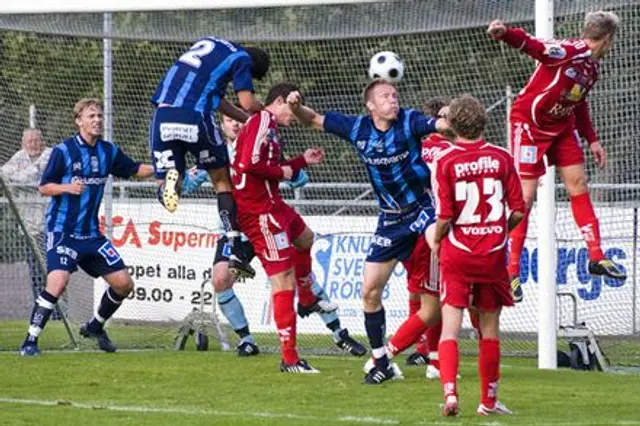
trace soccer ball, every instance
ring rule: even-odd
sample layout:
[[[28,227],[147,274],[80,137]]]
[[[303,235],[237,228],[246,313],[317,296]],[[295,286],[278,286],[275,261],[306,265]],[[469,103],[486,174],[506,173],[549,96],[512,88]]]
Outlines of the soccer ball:
[[[383,51],[375,54],[370,60],[369,75],[371,79],[382,79],[392,83],[398,83],[403,78],[404,72],[404,65],[401,58],[393,52],[387,51]]]

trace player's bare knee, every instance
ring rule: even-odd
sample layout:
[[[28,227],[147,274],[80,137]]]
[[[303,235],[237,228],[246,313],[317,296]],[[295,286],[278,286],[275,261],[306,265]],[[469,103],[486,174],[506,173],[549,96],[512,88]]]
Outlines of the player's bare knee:
[[[225,271],[220,271],[217,273],[214,272],[212,279],[212,285],[215,292],[219,293],[229,289],[233,287],[234,280],[229,273],[227,268]]]
[[[499,339],[499,323],[500,309],[497,310],[492,312],[482,311],[478,311],[480,326],[481,331],[483,339]]]
[[[383,287],[379,289],[379,286],[364,284],[362,290],[362,297],[363,305],[365,310],[370,312],[378,310],[382,305],[382,295]]]
[[[588,192],[588,182],[586,176],[583,174],[578,174],[565,179],[565,185],[568,192],[570,196],[574,196],[582,194]]]
[[[56,297],[60,297],[64,291],[69,281],[70,274],[65,271],[54,271],[49,273],[47,277],[46,290],[48,293]]]
[[[310,248],[313,244],[315,236],[314,232],[308,227],[306,227],[300,236],[297,237],[293,242],[296,249],[302,250],[306,250]]]
[[[421,295],[421,304],[420,308],[417,312],[417,314],[422,321],[429,327],[436,325],[441,320],[441,316],[439,306],[439,301],[437,297],[424,294],[426,295]]]

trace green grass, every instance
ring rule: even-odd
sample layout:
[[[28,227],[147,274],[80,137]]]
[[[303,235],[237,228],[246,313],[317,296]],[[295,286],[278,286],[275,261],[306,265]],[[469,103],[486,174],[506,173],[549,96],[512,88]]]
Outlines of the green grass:
[[[423,368],[404,368],[406,379],[377,386],[361,385],[363,360],[344,357],[312,357],[308,359],[323,372],[318,375],[287,375],[278,372],[279,358],[275,355],[264,355],[249,359],[241,359],[230,353],[183,351],[145,351],[110,354],[45,352],[41,357],[22,358],[13,353],[0,353],[0,424],[29,425],[44,422],[53,425],[82,424],[103,425],[197,425],[201,424],[266,425],[400,424],[513,425],[640,425],[638,402],[640,383],[638,376],[564,370],[540,371],[535,368],[535,360],[504,359],[500,397],[517,415],[507,418],[480,418],[474,414],[480,392],[474,358],[464,358],[462,362],[460,388],[462,413],[459,419],[442,419],[439,414],[441,391],[439,383],[425,380]]]

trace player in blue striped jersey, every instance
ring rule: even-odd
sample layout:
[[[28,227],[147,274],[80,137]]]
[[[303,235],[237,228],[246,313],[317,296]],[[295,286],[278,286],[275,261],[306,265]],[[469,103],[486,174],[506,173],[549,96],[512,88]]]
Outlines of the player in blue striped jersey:
[[[443,130],[448,126],[444,120],[427,117],[418,111],[399,108],[396,86],[382,80],[374,80],[364,89],[364,99],[369,115],[350,116],[335,112],[322,115],[301,104],[299,93],[292,93],[287,99],[300,122],[336,135],[353,145],[366,169],[381,211],[376,231],[372,238],[365,266],[362,294],[366,329],[376,366],[365,378],[365,383],[378,384],[399,374],[390,366],[384,343],[386,319],[382,301],[382,292],[397,262],[409,258],[417,240],[435,219],[432,199],[425,189],[429,187],[430,173],[421,156],[421,137],[438,130]]]
[[[173,212],[178,208],[181,185],[185,172],[185,156],[188,151],[195,157],[198,168],[208,171],[216,191],[220,216],[223,221],[232,252],[229,263],[231,272],[242,278],[255,276],[255,272],[244,258],[241,249],[239,228],[237,223],[225,144],[213,119],[215,110],[244,123],[248,117],[246,111],[250,113],[261,110],[263,106],[254,95],[253,78],[260,79],[267,73],[269,66],[269,55],[259,48],[246,48],[233,42],[213,37],[205,37],[195,42],[188,51],[181,55],[161,79],[151,100],[156,107],[150,130],[150,144],[156,179],[159,183],[158,198],[168,211]],[[238,98],[241,109],[224,99],[230,81]]]
[[[47,238],[46,246],[47,260],[47,285],[37,299],[31,316],[28,333],[20,352],[24,356],[39,355],[38,337],[50,317],[55,305],[69,282],[70,276],[79,266],[92,277],[102,277],[109,286],[102,298],[94,317],[79,330],[83,336],[96,339],[100,348],[110,353],[116,350],[102,326],[112,316],[135,285],[119,254],[110,241],[103,236],[99,228],[98,212],[109,174],[119,177],[149,177],[154,173],[151,165],[138,163],[130,158],[116,145],[100,138],[103,128],[103,107],[97,99],[82,99],[74,106],[75,120],[78,133],[55,147],[40,181],[40,194],[52,197],[46,214]]]

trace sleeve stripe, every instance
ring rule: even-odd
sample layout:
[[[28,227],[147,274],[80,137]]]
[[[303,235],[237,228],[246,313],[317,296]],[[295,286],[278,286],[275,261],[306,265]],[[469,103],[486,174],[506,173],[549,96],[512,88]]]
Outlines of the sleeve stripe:
[[[269,128],[270,118],[268,112],[262,111],[260,114],[260,118],[259,127],[257,133],[253,142],[252,159],[252,164],[257,164],[260,160],[260,152],[262,145],[266,143],[266,138]]]

